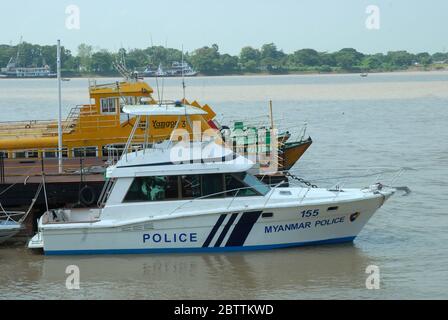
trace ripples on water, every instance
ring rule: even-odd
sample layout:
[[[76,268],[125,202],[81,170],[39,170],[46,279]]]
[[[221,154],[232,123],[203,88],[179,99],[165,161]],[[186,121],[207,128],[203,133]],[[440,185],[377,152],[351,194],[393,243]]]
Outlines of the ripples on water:
[[[208,103],[228,120],[250,117],[255,113],[267,114],[267,99],[274,99],[275,116],[284,128],[297,132],[306,120],[314,143],[294,170],[326,187],[339,182],[346,186],[363,186],[375,181],[376,176],[347,179],[343,177],[406,167],[410,169],[395,184],[409,186],[413,192],[407,197],[395,196],[372,218],[353,245],[325,246],[262,252],[229,254],[83,257],[45,257],[31,253],[19,245],[0,248],[0,298],[67,299],[88,298],[111,299],[189,299],[212,298],[237,299],[366,298],[370,299],[415,298],[448,298],[447,194],[448,162],[448,73],[430,73],[426,74],[382,74],[361,78],[357,75],[325,76],[229,77],[187,79],[187,97],[195,97],[202,103]],[[0,85],[0,112],[2,120],[41,119],[55,118],[57,109],[56,82],[52,80],[1,80]],[[64,85],[64,114],[73,105],[88,102],[86,79],[74,79]],[[72,264],[79,265],[81,272],[81,291],[65,290],[65,267]],[[381,290],[365,290],[366,268],[370,264],[379,265],[381,272]],[[163,97],[173,99],[181,97],[180,79],[166,79]],[[391,179],[392,174],[382,173],[380,178]],[[154,80],[149,83],[156,89]]]

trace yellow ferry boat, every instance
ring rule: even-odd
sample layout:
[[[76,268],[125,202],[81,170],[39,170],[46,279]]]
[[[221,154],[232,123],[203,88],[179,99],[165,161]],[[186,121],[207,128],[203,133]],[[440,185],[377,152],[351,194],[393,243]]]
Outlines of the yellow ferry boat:
[[[154,104],[158,103],[152,98],[153,89],[146,83],[142,81],[127,81],[98,85],[95,80],[89,83],[89,92],[92,104],[81,105],[72,109],[63,124],[63,158],[100,157],[107,156],[109,146],[124,144],[132,129],[135,119],[121,112],[122,107],[127,104]],[[56,121],[21,121],[19,122],[6,122],[0,123],[0,148],[5,158],[55,158],[58,145],[58,126]],[[175,117],[165,117],[162,121],[157,118],[149,120],[150,138],[155,141],[167,139],[170,135],[179,118]],[[191,118],[194,120],[206,119],[200,123],[203,131],[210,128],[209,121],[213,119],[216,115],[208,105],[201,106],[196,102],[181,101],[182,103],[191,105],[202,109],[208,113],[200,119]],[[146,123],[143,119],[138,130],[143,131],[146,127]],[[184,127],[191,132],[188,125]]]
[[[152,96],[153,90],[146,82],[136,79],[97,85],[97,81],[89,81],[89,94],[92,104],[78,105],[70,111],[68,117],[62,124],[63,158],[67,159],[90,158],[102,159],[109,156],[110,150],[117,150],[123,148],[135,122],[135,117],[122,113],[122,106],[132,104],[159,104]],[[58,126],[56,120],[48,121],[31,120],[31,121],[0,122],[0,157],[8,159],[49,159],[57,157],[58,139]],[[302,137],[295,141],[289,142],[290,135],[287,131],[279,134],[279,153],[278,164],[279,170],[289,170],[305,152],[311,144],[313,140]],[[160,118],[154,117],[149,120],[150,142],[165,140],[169,138],[178,120],[178,116]],[[200,105],[197,101],[189,102],[184,99],[181,103],[203,109],[207,114],[203,116],[193,116],[191,121],[201,121],[201,132],[210,129],[220,130],[224,126],[220,126],[215,120],[216,114],[208,104]],[[138,129],[142,137],[146,126],[146,122],[143,118]],[[181,122],[183,127],[191,133],[192,129],[183,116]],[[235,132],[239,131],[244,136],[245,134],[235,121]],[[235,140],[242,140],[234,134]],[[63,163],[71,163],[65,159]]]

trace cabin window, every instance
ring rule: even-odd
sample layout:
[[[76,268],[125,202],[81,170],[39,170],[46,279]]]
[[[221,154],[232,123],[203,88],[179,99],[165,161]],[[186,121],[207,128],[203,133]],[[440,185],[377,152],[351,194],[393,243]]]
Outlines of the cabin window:
[[[207,175],[198,175],[182,176],[181,179],[182,194],[182,198],[187,199],[202,197],[210,198],[223,197],[224,195],[224,183],[222,174],[209,174]]]
[[[237,178],[244,182],[247,185],[251,187],[258,193],[262,195],[266,195],[270,190],[270,187],[262,182],[254,176],[247,173],[237,173],[239,174],[235,174]]]
[[[0,151],[0,157],[3,158],[4,158],[4,159],[9,157],[8,152],[4,151]]]
[[[124,202],[141,202],[152,201],[175,200],[179,199],[178,184],[178,176],[153,176],[151,177],[139,177],[135,178],[132,184],[125,197]]]
[[[271,218],[275,215],[271,212],[265,212],[267,213],[262,213],[262,218]]]
[[[182,176],[181,178],[182,194],[182,198],[188,198],[186,199],[201,197],[201,176],[197,175],[193,175],[189,176]]]
[[[202,178],[202,196],[210,196],[207,198],[222,197],[224,196],[224,186],[223,175],[221,174],[211,174],[207,175],[203,175]]]
[[[245,173],[237,173],[233,174],[227,174],[225,178],[226,184],[226,190],[230,190],[225,194],[228,196],[235,196],[235,195],[239,197],[250,196],[265,195],[269,192],[270,188],[265,184],[252,175]]]
[[[98,155],[98,148],[96,147],[84,147],[82,148],[73,148],[73,157],[77,158],[92,157],[97,157]]]
[[[115,114],[117,111],[117,99],[115,98],[104,98],[100,100],[101,108],[101,113],[106,114]]]
[[[227,193],[226,191],[226,195],[227,197],[231,197],[238,196],[236,197],[252,196],[256,196],[258,195],[256,191],[251,188],[247,186],[239,179],[238,179],[233,175],[229,174],[225,176],[225,182]]]

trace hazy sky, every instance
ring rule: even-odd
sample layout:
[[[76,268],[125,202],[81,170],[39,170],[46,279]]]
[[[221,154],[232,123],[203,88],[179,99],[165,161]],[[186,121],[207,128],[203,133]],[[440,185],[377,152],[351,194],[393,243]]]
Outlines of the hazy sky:
[[[218,44],[222,53],[237,54],[244,45],[259,47],[263,44],[273,42],[281,49],[289,53],[301,48],[312,48],[322,51],[335,51],[345,47],[353,47],[364,53],[384,52],[403,49],[415,53],[423,51],[434,52],[448,50],[448,0],[268,0],[129,0],[125,1],[113,0],[15,0],[1,1],[0,30],[0,43],[16,44],[22,34],[25,42],[44,44],[54,44],[59,37],[66,47],[76,52],[77,44],[88,43],[95,47],[116,50],[122,46],[126,48],[145,48],[151,44],[151,37],[154,44],[163,45],[180,49],[183,44],[186,51],[214,43]],[[76,5],[80,10],[80,30],[70,30],[66,28],[66,8],[70,5]],[[380,30],[368,30],[365,25],[367,17],[366,7],[375,4],[380,10]]]

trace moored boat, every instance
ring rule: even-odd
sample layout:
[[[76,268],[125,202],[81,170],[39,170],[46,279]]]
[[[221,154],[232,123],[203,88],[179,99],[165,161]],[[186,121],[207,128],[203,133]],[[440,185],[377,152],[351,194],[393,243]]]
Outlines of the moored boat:
[[[212,140],[180,142],[169,140],[159,144],[144,145],[143,149],[123,154],[118,162],[107,169],[108,182],[103,191],[100,206],[95,208],[49,210],[39,219],[38,232],[27,245],[33,249],[41,248],[47,255],[84,254],[203,252],[272,249],[314,244],[352,242],[371,217],[396,190],[377,184],[363,189],[327,189],[295,187],[281,188],[264,184],[248,172],[255,163]],[[160,115],[161,109],[136,106],[125,106],[124,111],[139,118]],[[165,106],[167,115],[197,115],[203,112],[190,106],[175,107]],[[126,144],[132,144],[133,133]]]
[[[19,233],[22,228],[21,223],[20,223],[19,219],[13,219],[19,216],[23,216],[24,214],[25,213],[20,213],[8,212],[4,211],[3,207],[0,204],[0,206],[2,210],[0,213],[0,243],[2,243],[6,241],[14,236]]]

